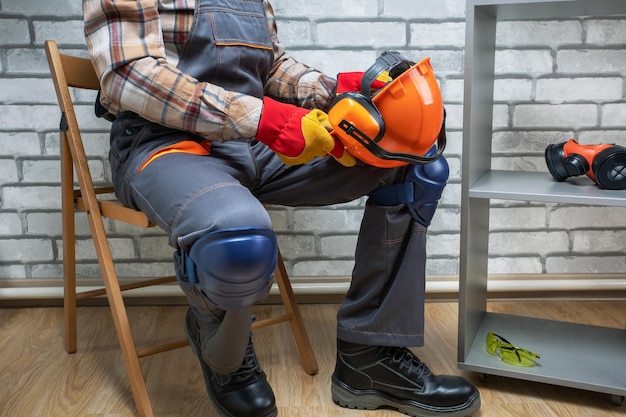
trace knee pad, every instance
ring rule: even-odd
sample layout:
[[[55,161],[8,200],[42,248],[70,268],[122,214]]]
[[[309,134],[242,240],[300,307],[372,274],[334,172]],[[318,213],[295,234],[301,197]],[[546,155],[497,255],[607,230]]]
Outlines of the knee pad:
[[[253,304],[266,296],[272,283],[274,271],[276,267],[278,247],[274,232],[268,229],[229,229],[210,233],[200,238],[194,243],[189,251],[183,251],[180,257],[189,282],[197,286],[200,291],[214,304],[221,309],[228,310],[243,308]]]
[[[376,204],[392,206],[403,203],[407,205],[412,217],[421,224],[427,227],[429,226],[438,204],[440,198],[449,176],[449,167],[445,158],[442,156],[432,162],[424,165],[413,165],[409,171],[404,183],[396,184],[378,189],[371,193],[370,196]]]

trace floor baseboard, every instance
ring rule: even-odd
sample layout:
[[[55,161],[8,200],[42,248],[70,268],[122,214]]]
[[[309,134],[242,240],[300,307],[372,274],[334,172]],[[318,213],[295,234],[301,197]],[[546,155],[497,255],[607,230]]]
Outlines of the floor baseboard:
[[[489,299],[544,299],[548,298],[569,299],[626,299],[626,274],[518,274],[516,275],[494,275],[489,278],[487,290]],[[0,279],[0,304],[7,307],[34,306],[61,306],[63,301],[63,289],[60,285],[62,279]],[[292,287],[299,303],[339,303],[350,286],[350,278],[346,276],[333,276],[331,277],[291,277]],[[177,284],[170,284],[131,290],[124,293],[128,305],[186,305],[185,297]],[[449,300],[457,300],[459,295],[458,276],[446,275],[427,276],[426,289],[426,301]],[[80,279],[78,291],[90,291],[100,286],[99,279]],[[103,305],[107,303],[105,296],[81,301],[79,305]],[[280,303],[278,290],[274,287],[265,303],[271,304]],[[123,279],[125,283],[133,279]]]

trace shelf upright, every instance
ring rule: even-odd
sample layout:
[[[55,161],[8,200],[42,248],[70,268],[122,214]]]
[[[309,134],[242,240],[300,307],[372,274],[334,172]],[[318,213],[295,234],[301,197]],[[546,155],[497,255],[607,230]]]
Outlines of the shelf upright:
[[[555,183],[549,174],[491,170],[492,153],[494,70],[497,22],[503,20],[557,19],[584,16],[605,16],[626,14],[626,0],[467,0],[466,29],[464,110],[461,213],[458,365],[461,369],[612,394],[614,402],[621,403],[626,395],[626,330],[487,312],[487,301],[489,241],[489,211],[491,199],[555,202],[598,205],[626,206],[626,191],[608,191],[586,186],[584,191],[573,182]],[[511,367],[485,351],[485,338],[488,331],[502,332],[507,338],[541,354],[539,365],[528,368]]]

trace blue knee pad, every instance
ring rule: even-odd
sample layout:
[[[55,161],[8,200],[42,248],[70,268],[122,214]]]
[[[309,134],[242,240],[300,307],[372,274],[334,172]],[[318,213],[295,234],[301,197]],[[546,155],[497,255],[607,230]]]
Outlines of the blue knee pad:
[[[189,251],[183,251],[181,260],[189,282],[197,286],[204,295],[214,304],[221,309],[228,310],[244,308],[253,304],[266,296],[272,283],[273,273],[276,267],[278,249],[276,237],[273,231],[266,229],[228,229],[207,234],[200,238],[194,243]]]
[[[449,175],[449,167],[445,158],[442,156],[436,160],[426,165],[413,165],[406,178],[404,183],[396,184],[380,188],[369,194],[375,204],[390,206],[406,203],[413,218],[422,225],[428,227],[433,217],[442,193]]]

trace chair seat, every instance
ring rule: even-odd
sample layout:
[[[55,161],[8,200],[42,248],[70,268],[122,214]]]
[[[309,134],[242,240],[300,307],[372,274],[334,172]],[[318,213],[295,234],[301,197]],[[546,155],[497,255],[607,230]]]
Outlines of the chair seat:
[[[144,213],[125,206],[118,199],[98,199],[98,206],[103,217],[105,217],[132,224],[137,226],[146,228],[155,227],[156,225],[148,219]],[[87,212],[88,210],[86,200],[79,196],[75,198],[75,206],[77,211]]]

